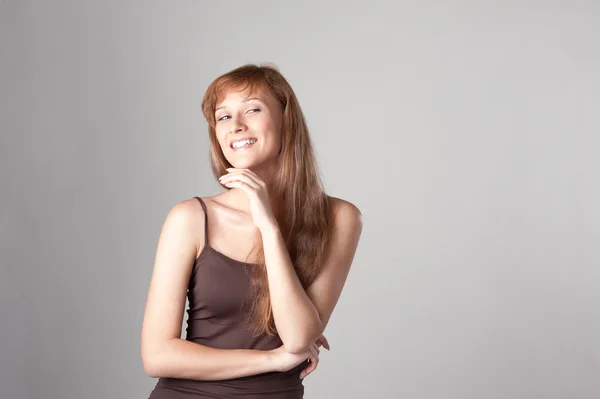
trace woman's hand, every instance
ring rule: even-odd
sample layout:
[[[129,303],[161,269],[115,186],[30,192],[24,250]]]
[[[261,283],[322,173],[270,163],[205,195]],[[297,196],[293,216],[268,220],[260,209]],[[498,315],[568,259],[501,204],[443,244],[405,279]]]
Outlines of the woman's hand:
[[[310,361],[310,365],[300,372],[300,379],[305,377],[316,368],[319,363],[319,348],[315,342],[308,347],[308,349],[301,353],[289,353],[283,345],[278,348],[269,351],[276,371],[283,372],[289,371],[300,364],[308,360]],[[307,370],[312,367],[309,373]]]
[[[269,351],[272,357],[272,361],[274,362],[276,371],[285,372],[297,366],[307,360],[311,363],[300,373],[301,380],[314,371],[318,366],[320,350],[319,347],[322,346],[329,350],[329,345],[324,335],[321,335],[318,340],[309,347],[306,351],[298,354],[292,354],[287,351],[283,345],[273,350]]]
[[[330,346],[325,336],[323,334],[317,339],[316,343],[318,346],[322,346],[321,345],[327,349],[328,350],[330,350]]]
[[[311,360],[309,365],[303,370],[302,371],[300,375],[300,379],[304,378],[311,373],[317,368],[318,362],[318,357],[316,363]],[[318,347],[322,346],[326,348],[327,350],[331,350],[327,340],[323,334],[319,338],[315,343],[316,347],[317,347],[317,351],[319,351]]]
[[[227,187],[234,188],[239,188],[245,191],[248,195],[250,203],[250,211],[254,222],[261,232],[265,228],[278,224],[273,213],[266,184],[261,178],[249,169],[227,168],[228,174],[224,175],[219,178],[220,183]]]

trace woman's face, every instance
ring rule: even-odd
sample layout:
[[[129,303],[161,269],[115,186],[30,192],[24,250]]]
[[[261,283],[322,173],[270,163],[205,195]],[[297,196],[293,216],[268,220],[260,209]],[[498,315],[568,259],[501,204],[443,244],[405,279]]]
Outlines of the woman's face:
[[[224,155],[231,165],[236,168],[256,168],[276,159],[280,150],[281,142],[282,109],[279,103],[269,91],[259,91],[253,93],[233,91],[228,93],[223,101],[216,106],[215,115],[215,124],[216,136]]]

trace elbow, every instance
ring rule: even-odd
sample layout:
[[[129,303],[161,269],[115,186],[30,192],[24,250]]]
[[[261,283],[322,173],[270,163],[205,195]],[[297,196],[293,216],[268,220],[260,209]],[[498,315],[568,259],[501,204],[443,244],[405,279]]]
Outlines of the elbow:
[[[163,368],[160,363],[160,356],[157,356],[157,350],[150,350],[149,348],[145,348],[145,350],[142,350],[141,357],[143,367],[145,372],[149,377],[156,378],[162,377],[161,371]]]
[[[152,378],[158,378],[160,377],[159,373],[155,372],[154,369],[148,368],[149,367],[144,367],[144,368],[146,375]]]
[[[156,363],[156,359],[150,355],[146,354],[145,356],[142,356],[142,362],[144,370],[146,374],[147,375],[152,378],[158,378],[160,377],[159,368]]]
[[[165,341],[154,341],[151,343],[142,344],[141,357],[143,367],[145,372],[148,376],[153,378],[166,377],[170,377],[170,365],[171,365],[169,353],[170,353],[170,349],[169,345],[171,340]]]
[[[305,352],[309,349],[310,345],[310,343],[298,341],[297,343],[289,344],[284,343],[284,346],[287,352],[291,354],[301,354]]]
[[[318,338],[321,334],[320,331],[318,335],[315,339],[311,338],[316,334],[310,334],[303,338],[299,337],[294,340],[288,340],[283,342],[285,348],[288,353],[293,354],[301,354],[306,352],[310,349],[311,345],[315,343]]]
[[[318,338],[322,335],[324,328],[323,324],[317,316],[313,323],[309,323],[310,327],[307,326],[304,332],[296,331],[296,335],[291,337],[288,335],[286,340],[281,336],[284,347],[289,354],[300,354],[309,350],[310,346],[316,342]]]

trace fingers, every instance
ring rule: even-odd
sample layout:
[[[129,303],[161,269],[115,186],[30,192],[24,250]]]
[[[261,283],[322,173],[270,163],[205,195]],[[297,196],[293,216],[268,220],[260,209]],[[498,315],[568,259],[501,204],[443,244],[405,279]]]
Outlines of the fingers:
[[[327,341],[327,337],[326,339],[324,335],[321,335],[321,340],[322,338],[323,345],[328,351],[332,349],[331,348],[329,345],[329,341]]]
[[[242,177],[246,178],[249,185],[256,186],[255,188],[261,187],[265,185],[264,181],[257,175],[249,169],[241,169],[227,168],[228,174],[224,175],[219,178],[219,181],[222,182],[229,179],[235,180],[237,178],[242,178]]]
[[[317,368],[319,362],[318,357],[313,357],[311,356],[309,364],[300,374],[300,379],[303,379],[311,373]]]
[[[257,181],[249,176],[241,173],[237,173],[235,174],[230,174],[222,176],[219,180],[223,185],[228,186],[236,186],[245,185],[251,187],[256,190],[260,188],[260,186]]]
[[[319,357],[320,351],[317,345],[313,343],[310,347],[309,364],[301,373],[300,375],[300,379],[303,379],[317,368],[319,361]]]
[[[231,168],[226,168],[226,170],[230,173],[234,173],[245,172],[253,176],[258,180],[260,180],[260,178],[256,173],[249,169]]]
[[[325,347],[325,349],[330,350],[330,347],[328,342],[325,336],[323,335],[321,335],[317,340],[315,343],[316,343],[318,347],[321,346]]]

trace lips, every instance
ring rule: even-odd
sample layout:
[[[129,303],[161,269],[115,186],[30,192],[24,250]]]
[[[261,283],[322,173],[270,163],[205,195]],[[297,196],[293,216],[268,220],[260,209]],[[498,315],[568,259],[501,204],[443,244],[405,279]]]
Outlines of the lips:
[[[249,140],[250,139],[258,141],[259,140],[255,137],[254,137],[248,136],[250,137],[247,137],[236,139],[230,142],[229,144],[230,148],[234,149],[233,146],[234,143],[241,141]],[[257,142],[253,143],[256,144],[256,143]]]

